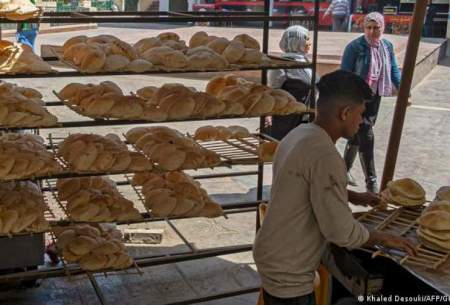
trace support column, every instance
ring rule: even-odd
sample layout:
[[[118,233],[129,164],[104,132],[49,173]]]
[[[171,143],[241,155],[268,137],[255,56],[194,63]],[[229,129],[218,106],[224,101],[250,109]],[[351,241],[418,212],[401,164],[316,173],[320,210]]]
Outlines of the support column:
[[[393,179],[399,148],[409,96],[411,88],[417,55],[421,37],[423,22],[425,15],[427,4],[427,0],[417,0],[414,9],[412,24],[408,40],[404,62],[403,66],[402,77],[396,103],[386,156],[381,186],[381,190],[385,189],[387,183]]]

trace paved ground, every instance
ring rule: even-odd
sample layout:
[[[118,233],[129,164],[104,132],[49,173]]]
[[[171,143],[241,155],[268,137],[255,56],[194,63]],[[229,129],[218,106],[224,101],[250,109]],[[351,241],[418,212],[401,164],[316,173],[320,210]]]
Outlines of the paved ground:
[[[230,291],[237,289],[258,286],[259,282],[250,253],[243,253],[202,260],[149,268],[145,269],[144,276],[131,275],[123,276],[98,277],[98,281],[107,298],[107,304],[117,304],[124,305],[165,304],[192,298]],[[426,188],[428,198],[432,198],[437,188],[442,185],[450,185],[450,173],[449,168],[450,152],[447,148],[450,141],[450,125],[448,100],[450,96],[450,60],[447,59],[431,73],[423,83],[413,91],[413,106],[408,110],[397,168],[396,177],[413,177]],[[39,288],[24,290],[13,290],[0,292],[0,305],[89,305],[99,304],[86,277],[77,277],[69,279],[49,279],[42,282]],[[227,220],[223,218],[212,220],[196,219],[175,221],[176,225],[186,236],[190,242],[201,248],[251,243],[254,236],[255,213],[235,214]],[[251,177],[202,180],[202,184],[219,200],[226,202],[255,198],[255,179]],[[378,172],[381,172],[392,117],[394,98],[383,99],[383,103],[375,130],[376,136],[376,156]],[[135,247],[129,249],[136,255],[163,253],[186,250],[181,240],[168,226],[162,223],[153,223],[140,226],[151,228],[164,228],[163,243],[156,247]],[[145,85],[158,85],[162,83],[178,81],[201,89],[205,86],[205,81],[193,80],[183,80],[159,76],[127,76],[113,78],[125,91],[131,91]],[[96,82],[109,78],[75,78],[17,80],[17,83],[42,90],[47,101],[53,99],[50,88],[58,90],[71,81]],[[92,30],[92,35],[101,31],[125,37],[132,42],[140,35],[147,35],[142,29],[109,29]],[[202,304],[241,305],[256,304],[256,293]],[[62,107],[51,108],[62,120],[77,119],[77,115]],[[228,120],[216,124],[243,124],[254,131],[258,125],[258,120]],[[67,34],[40,35],[40,42],[51,43],[63,42]],[[183,131],[191,131],[206,122],[170,124]],[[132,126],[125,127],[96,128],[94,132],[103,133],[112,132],[121,133]],[[265,172],[266,192],[270,184],[271,170],[269,165]],[[363,181],[360,166],[356,164],[354,174],[358,180]],[[48,132],[62,133],[59,130],[43,132],[44,137]],[[337,146],[342,150],[343,140]]]

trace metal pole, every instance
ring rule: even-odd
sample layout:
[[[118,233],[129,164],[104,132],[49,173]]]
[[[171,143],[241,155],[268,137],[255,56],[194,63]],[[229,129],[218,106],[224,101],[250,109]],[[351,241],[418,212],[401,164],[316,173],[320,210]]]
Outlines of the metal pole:
[[[313,41],[312,60],[313,68],[312,66],[311,88],[311,95],[310,106],[315,109],[315,99],[316,95],[315,88],[316,78],[317,64],[318,42],[319,17],[319,0],[315,0],[314,7],[314,11],[313,32]]]
[[[406,52],[403,66],[402,77],[394,113],[384,167],[381,186],[381,190],[385,189],[387,182],[391,181],[394,175],[395,167],[397,159],[404,121],[414,72],[417,54],[421,36],[423,23],[427,5],[427,0],[418,0],[415,5],[412,24],[408,40]]]
[[[257,199],[258,201],[262,200],[263,194],[263,187],[264,183],[263,179],[264,169],[264,162],[258,162],[257,188]],[[269,21],[263,21],[263,38],[262,49],[263,53],[268,54],[269,44]],[[270,14],[270,10],[271,0],[264,0],[264,14],[268,17]],[[267,84],[267,69],[262,69],[261,76],[261,83],[265,85]],[[261,116],[260,121],[259,128],[260,132],[264,132],[265,127],[265,116]],[[257,211],[256,216],[256,230],[259,230],[260,224],[259,214]]]

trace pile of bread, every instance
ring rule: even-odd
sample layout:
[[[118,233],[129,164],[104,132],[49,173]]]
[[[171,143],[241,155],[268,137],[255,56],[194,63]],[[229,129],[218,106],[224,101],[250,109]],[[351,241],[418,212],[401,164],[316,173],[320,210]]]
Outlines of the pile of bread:
[[[79,172],[112,172],[135,171],[143,171],[152,169],[152,164],[145,156],[137,152],[130,151],[125,143],[115,134],[108,134],[104,136],[93,134],[85,134],[77,133],[69,136],[62,141],[58,146],[58,155],[64,159],[72,170]]]
[[[197,32],[190,38],[188,46],[175,32],[164,32],[155,37],[144,38],[136,42],[133,46],[111,35],[101,35],[93,37],[88,37],[83,35],[73,37],[67,40],[62,47],[62,58],[79,68],[82,72],[93,73],[103,71],[110,72],[121,71],[142,72],[162,69],[167,70],[182,70],[186,69],[207,70],[227,69],[231,64],[244,65],[260,65],[265,62],[270,64],[270,59],[260,51],[260,45],[255,39],[246,34],[237,35],[231,41],[223,37],[210,36],[204,32]]]
[[[218,76],[210,80],[206,88],[206,93],[216,97],[227,105],[222,115],[239,115],[256,116],[276,114],[279,115],[285,115],[295,113],[300,113],[306,111],[306,106],[302,103],[297,102],[295,98],[286,91],[279,89],[273,89],[267,86],[248,81],[231,74],[232,75]]]
[[[133,203],[125,198],[118,190],[116,184],[110,179],[106,177],[96,176],[91,177],[58,179],[57,183],[58,195],[59,200],[63,201],[67,201],[66,208],[69,218],[75,221],[98,222],[127,221],[136,220],[142,218],[138,210],[134,208]]]
[[[7,133],[0,136],[0,179],[8,180],[13,179],[18,179],[32,177],[44,176],[59,173],[63,170],[54,157],[53,153],[47,150],[43,140],[40,136],[32,134],[27,134]]]
[[[27,181],[25,182],[12,182],[0,183],[0,234],[5,235],[32,232],[42,232],[48,229],[49,225],[44,216],[44,211],[47,209],[41,192],[38,186],[31,182]]]
[[[73,37],[66,41],[62,48],[62,59],[69,62],[77,67],[80,71],[88,73],[94,73],[102,71],[110,72],[121,71],[142,72],[152,70],[152,64],[145,60],[139,59],[135,50],[131,45],[111,35],[101,35],[93,37],[89,37],[82,35]]]
[[[217,166],[221,161],[219,156],[214,152],[206,149],[202,147],[192,139],[185,136],[178,131],[164,126],[155,126],[153,127],[137,127],[130,130],[125,135],[128,142],[133,144],[145,154],[154,162],[158,164],[159,168],[170,171],[184,169],[194,169]]]
[[[134,46],[140,57],[149,61],[154,65],[163,69],[188,69],[203,70],[226,69],[232,64],[245,65],[259,65],[265,62],[270,62],[268,57],[261,53],[259,43],[247,34],[236,35],[230,42],[227,38],[222,37],[210,36],[206,33],[202,31],[196,33],[190,38],[188,47],[180,38],[176,33],[163,33],[156,37],[143,39],[138,42]]]
[[[425,195],[425,191],[421,185],[412,179],[409,178],[399,179],[400,180],[391,181],[387,184],[387,188],[381,193],[382,199],[387,203],[388,203],[400,206],[418,206],[422,205],[426,202]]]
[[[21,87],[14,84],[0,81],[0,126],[5,128],[12,127],[34,127],[53,126],[57,124],[57,118],[46,110],[40,92],[31,88]]]
[[[434,201],[425,209],[422,215],[418,220],[419,225],[417,233],[421,241],[426,245],[437,250],[450,251],[450,201]]]
[[[189,42],[189,49],[187,53],[190,66],[198,69],[213,68],[218,68],[220,64],[224,68],[231,64],[244,65],[259,65],[265,62],[270,62],[270,59],[260,51],[260,47],[259,42],[247,34],[240,34],[234,37],[231,41],[224,37],[210,36],[205,32],[201,31],[195,33],[191,38]]]
[[[68,106],[80,114],[93,118],[108,118],[131,119],[146,119],[151,120],[154,116],[151,109],[144,100],[135,96],[128,96],[124,95],[121,89],[114,83],[110,81],[104,81],[97,85],[93,84],[89,84],[71,83],[65,86],[58,94],[59,98]]]
[[[153,86],[147,86],[140,89],[133,95],[124,95],[120,87],[110,81],[104,81],[97,85],[91,84],[72,83],[67,85],[58,93],[58,97],[67,105],[82,115],[94,118],[112,118],[145,120],[159,122],[169,120],[179,120],[191,118],[206,118],[226,116],[255,116],[276,114],[281,115],[304,112],[306,108],[304,104],[298,103],[294,97],[282,89],[275,89],[249,81],[231,74],[213,78],[206,87],[206,93],[198,91],[194,88],[175,83],[167,83],[158,88]]]
[[[200,141],[225,141],[231,139],[238,139],[247,138],[251,136],[251,135],[247,128],[240,126],[235,126],[237,125],[227,127],[223,126],[214,126],[206,125],[208,126],[203,126],[197,129],[194,134],[194,139]]]
[[[186,119],[187,118],[204,118],[221,116],[226,108],[224,103],[220,101],[215,97],[203,92],[196,91],[195,88],[187,87],[181,84],[175,83],[169,83],[157,88],[152,86],[148,86],[137,90],[136,95],[145,100],[147,104],[151,107],[153,116],[152,120],[157,121]]]
[[[205,190],[201,188],[200,184],[191,177],[184,173],[179,171],[173,171],[162,174],[158,174],[149,172],[143,173],[138,173],[133,177],[132,184],[142,186],[142,190],[145,200],[145,206],[151,210],[152,215],[159,217],[218,217],[224,214],[220,205],[215,202],[210,198]]]
[[[28,0],[2,0],[0,4],[0,15],[4,15],[7,19],[14,20],[24,20],[36,17],[38,16],[39,10],[33,3]]]
[[[213,117],[219,115],[225,108],[225,104],[216,98],[204,93],[195,91],[195,89],[186,87],[181,84],[166,84],[159,88],[149,86],[139,89],[135,95],[124,95],[121,89],[114,83],[106,80],[98,85],[73,83],[67,85],[57,94],[64,103],[77,112],[83,115],[94,118],[112,118],[145,120],[159,122],[161,121],[185,119],[195,117]]]
[[[117,270],[129,268],[133,264],[133,260],[127,253],[124,245],[121,240],[121,233],[115,229],[106,230],[101,226],[97,227],[85,224],[75,226],[54,228],[57,239],[56,245],[58,250],[61,251],[65,260],[70,263],[78,263],[82,269],[90,271],[113,269]]]
[[[450,201],[450,186],[441,186],[443,187],[439,188],[437,192],[434,200],[437,201]]]
[[[3,40],[0,40],[0,73],[12,74],[21,73],[48,73],[53,71],[50,65],[42,60],[38,55],[34,54],[32,49],[28,46]]]

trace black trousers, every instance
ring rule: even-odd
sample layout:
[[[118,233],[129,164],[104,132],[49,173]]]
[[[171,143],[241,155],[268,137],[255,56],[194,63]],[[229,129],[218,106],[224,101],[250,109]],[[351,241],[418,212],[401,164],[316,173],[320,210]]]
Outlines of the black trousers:
[[[263,294],[264,304],[267,305],[314,305],[315,303],[314,294],[310,294],[298,297],[290,298],[280,298],[273,296],[269,294],[264,290],[263,289]]]
[[[363,117],[364,121],[360,126],[359,130],[357,133],[349,142],[350,145],[359,145],[359,152],[360,152],[372,155],[373,159],[374,151],[374,139],[373,126],[375,125],[379,110],[381,98],[379,95],[375,95],[370,102],[366,103],[366,107]]]
[[[374,147],[375,141],[374,137],[373,126],[375,125],[379,110],[381,98],[379,95],[375,95],[370,102],[366,103],[366,109],[363,115],[363,121],[356,135],[352,139],[347,142],[349,146],[358,147],[359,154],[366,180],[366,184],[370,184],[376,182],[376,175],[374,155]],[[354,160],[348,160],[347,156],[344,156],[347,164],[349,170]]]

